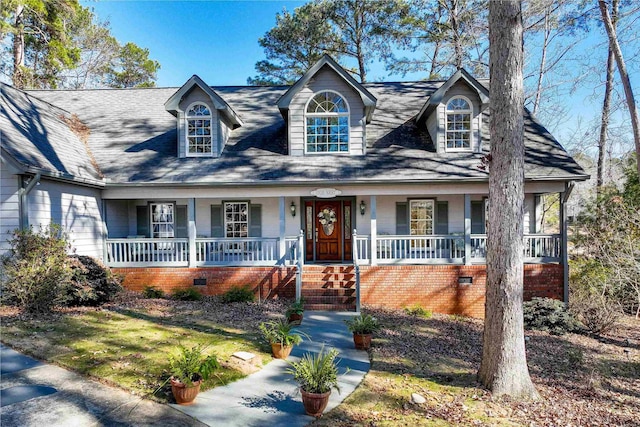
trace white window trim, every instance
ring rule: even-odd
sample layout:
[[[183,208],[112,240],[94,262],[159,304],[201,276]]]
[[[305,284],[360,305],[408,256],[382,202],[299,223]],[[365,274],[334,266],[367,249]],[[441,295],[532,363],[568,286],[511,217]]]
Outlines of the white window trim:
[[[444,103],[444,121],[443,125],[444,133],[444,144],[445,152],[473,152],[474,142],[474,130],[475,132],[474,120],[473,105],[467,97],[460,95],[453,96]],[[455,99],[464,99],[471,108],[468,110],[454,110],[458,113],[469,114],[470,116],[469,144],[469,148],[449,148],[447,138],[448,129],[447,128],[449,111],[448,108],[448,104]],[[455,114],[453,109],[450,113]]]
[[[425,236],[434,235],[435,231],[435,219],[436,213],[435,208],[436,208],[434,199],[410,199],[409,202],[409,236]],[[412,219],[411,216],[412,204],[415,202],[426,202],[430,204],[432,213],[431,218],[431,234],[420,235],[418,234],[411,234]]]
[[[214,140],[213,111],[211,107],[205,103],[200,101],[197,101],[190,104],[184,113],[184,137],[185,157],[213,157],[215,149],[214,146]],[[189,125],[188,123],[190,119],[196,119],[196,117],[199,119],[206,120],[208,119],[210,123],[211,132],[210,136],[211,140],[211,152],[207,153],[189,153]],[[191,117],[187,114],[195,105],[203,105],[209,110],[210,114],[209,116],[195,116]]]
[[[222,204],[223,213],[222,211],[223,219],[223,233],[226,238],[241,239],[248,238],[250,233],[250,225],[251,227],[250,221],[251,213],[250,209],[251,209],[250,202],[246,200],[239,200],[233,201],[224,201]],[[246,204],[247,208],[246,214],[247,216],[247,237],[237,237],[233,236],[229,237],[227,234],[227,223],[226,208],[228,204]]]
[[[304,147],[304,154],[307,155],[349,155],[351,148],[351,134],[352,132],[350,122],[351,109],[346,97],[334,90],[328,89],[324,89],[313,93],[306,102],[304,108],[304,117],[303,121],[304,133],[303,137]],[[332,152],[328,151],[324,152],[311,152],[307,151],[307,117],[322,117],[334,115],[335,114],[335,117],[347,117],[348,136],[347,149],[346,151],[338,151]],[[341,97],[347,108],[347,113],[307,113],[307,109],[311,101],[318,95],[326,92],[333,93]]]
[[[156,201],[152,202],[149,202],[149,234],[151,238],[156,238],[160,239],[169,238],[175,238],[176,232],[176,206],[175,202],[163,201]],[[153,221],[154,210],[153,207],[158,205],[165,205],[172,206],[172,223],[172,236],[168,237],[154,237],[154,233],[153,224],[170,224],[168,222],[157,222]]]

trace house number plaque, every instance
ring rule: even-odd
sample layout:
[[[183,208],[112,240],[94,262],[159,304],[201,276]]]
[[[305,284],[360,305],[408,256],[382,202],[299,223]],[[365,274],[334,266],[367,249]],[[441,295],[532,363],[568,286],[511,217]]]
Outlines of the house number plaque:
[[[342,194],[342,192],[343,191],[332,188],[318,188],[318,189],[311,191],[310,194],[315,196],[319,198],[333,198]]]

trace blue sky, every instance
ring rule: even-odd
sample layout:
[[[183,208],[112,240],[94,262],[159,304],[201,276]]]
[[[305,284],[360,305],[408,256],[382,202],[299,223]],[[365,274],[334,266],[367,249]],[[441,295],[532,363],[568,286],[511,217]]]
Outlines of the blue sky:
[[[157,85],[161,87],[180,86],[193,74],[197,74],[211,85],[245,85],[248,77],[255,75],[254,64],[265,56],[257,40],[275,25],[275,16],[285,8],[290,11],[304,3],[303,1],[95,1],[81,0],[81,4],[92,8],[100,20],[109,20],[115,37],[122,43],[131,41],[150,50],[150,57],[161,62]],[[593,81],[590,88],[581,87],[574,93],[565,95],[564,103],[569,109],[569,116],[558,124],[547,123],[563,145],[567,146],[580,141],[571,141],[572,130],[579,124],[598,116],[601,106],[601,89],[595,89],[596,97],[589,97],[594,91]],[[423,75],[389,76],[381,64],[372,64],[368,75],[370,81],[387,80],[421,80]],[[585,53],[603,38],[599,30],[592,29],[581,48]],[[597,62],[601,53],[606,57],[606,52],[595,51],[590,53]],[[632,79],[639,80],[632,75]]]

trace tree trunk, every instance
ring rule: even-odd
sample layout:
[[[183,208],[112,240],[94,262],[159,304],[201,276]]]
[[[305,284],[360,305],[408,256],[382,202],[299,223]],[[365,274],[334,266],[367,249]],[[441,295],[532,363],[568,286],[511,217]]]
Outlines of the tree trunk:
[[[601,120],[601,124],[598,148],[597,175],[596,191],[599,195],[602,186],[604,185],[604,168],[606,149],[607,134],[610,115],[610,107],[611,97],[614,81],[614,62],[615,60],[613,50],[609,44],[608,52],[605,90]],[[613,0],[612,5],[612,23],[614,30],[616,25],[618,8],[618,0]]]
[[[616,30],[609,14],[605,0],[599,0],[598,2],[602,17],[608,36],[610,49],[613,50],[616,60],[617,66],[623,86],[631,120],[636,153],[636,165],[640,176],[640,125],[635,100],[625,62],[618,42]]]
[[[16,7],[14,25],[15,31],[13,35],[13,69],[12,82],[15,87],[20,88],[24,88],[23,68],[25,63],[24,52],[25,47],[23,18],[24,6],[25,5],[19,4]]]
[[[526,361],[523,321],[523,237],[524,203],[524,170],[523,111],[524,107],[523,78],[523,34],[521,2],[511,1],[489,2],[490,78],[490,125],[491,147],[489,186],[489,207],[486,302],[482,360],[478,376],[480,381],[496,395],[507,395],[520,399],[535,399],[539,397],[530,378]]]
[[[452,36],[454,44],[455,62],[456,69],[461,69],[463,66],[463,52],[461,38],[459,31],[458,0],[451,0],[451,6],[449,9],[449,19],[451,27],[452,32]]]

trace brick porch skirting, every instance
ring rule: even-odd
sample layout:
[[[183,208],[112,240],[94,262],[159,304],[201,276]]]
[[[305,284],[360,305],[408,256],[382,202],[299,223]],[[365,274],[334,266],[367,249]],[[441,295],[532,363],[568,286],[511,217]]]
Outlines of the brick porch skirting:
[[[438,313],[458,314],[480,318],[484,317],[486,278],[486,266],[434,265],[414,265],[396,266],[361,266],[361,304],[366,305],[391,308],[401,308],[417,304]],[[194,286],[194,279],[205,279],[206,284],[195,287],[205,295],[220,295],[232,287],[248,285],[262,299],[295,297],[295,267],[261,267],[151,268],[112,268],[114,272],[124,276],[124,285],[128,290],[142,291],[145,286],[154,286],[168,293],[175,289]],[[547,297],[563,300],[563,266],[558,264],[525,264],[524,269],[524,299],[529,300],[533,297]]]

